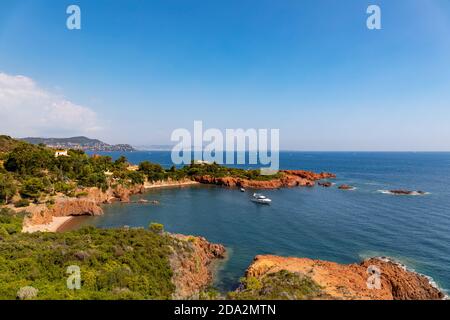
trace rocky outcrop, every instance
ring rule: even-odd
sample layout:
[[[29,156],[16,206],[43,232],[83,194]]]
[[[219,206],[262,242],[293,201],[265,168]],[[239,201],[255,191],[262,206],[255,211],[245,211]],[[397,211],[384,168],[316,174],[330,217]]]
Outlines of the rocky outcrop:
[[[403,190],[389,190],[389,193],[395,195],[424,195],[427,193],[423,191],[418,190],[420,191]]]
[[[45,204],[31,205],[26,209],[30,214],[24,220],[24,229],[27,229],[28,226],[43,225],[51,223],[54,217],[80,216],[85,215],[89,215],[94,216],[103,214],[103,211],[100,205],[106,203],[110,203],[117,200],[123,202],[130,202],[130,196],[134,194],[143,193],[144,189],[144,185],[139,185],[131,187],[125,187],[120,185],[113,188],[103,191],[97,188],[88,188],[77,190],[79,197],[69,197],[62,195],[57,196],[54,204],[49,205]]]
[[[49,213],[53,216],[76,216],[89,215],[93,216],[102,215],[103,211],[101,207],[94,201],[87,199],[67,199],[69,200],[58,201],[54,206],[49,209]]]
[[[283,172],[289,175],[293,175],[312,181],[316,181],[326,179],[331,179],[336,178],[335,174],[325,172],[317,173],[311,171],[299,170],[284,170],[280,172]]]
[[[328,188],[332,186],[332,183],[330,182],[319,182],[318,185],[323,187]]]
[[[338,187],[338,189],[343,190],[354,190],[355,188],[355,187],[345,184],[341,185]]]
[[[345,265],[332,262],[303,258],[283,257],[267,255],[256,257],[246,272],[246,277],[252,277],[261,278],[268,274],[284,270],[309,277],[322,288],[322,296],[316,298],[355,300],[420,300],[443,299],[444,295],[441,291],[432,285],[427,277],[408,270],[404,266],[387,259],[374,258],[366,260],[361,263]],[[378,290],[372,277],[374,271],[380,273],[380,285]],[[368,281],[373,285],[368,287]]]
[[[281,175],[269,180],[254,180],[232,177],[220,177],[218,178],[206,175],[194,177],[194,180],[200,183],[207,184],[212,184],[229,187],[237,187],[259,189],[276,189],[285,187],[314,186],[315,181],[325,179],[337,177],[333,174],[329,173],[317,173],[301,170],[286,170],[284,171],[280,171]]]
[[[173,297],[175,299],[198,299],[198,295],[200,291],[208,287],[212,281],[214,269],[214,262],[225,257],[226,250],[223,245],[209,243],[204,237],[198,237],[182,235],[172,235],[176,245],[174,245],[170,260],[171,267],[174,273],[172,280],[176,288]]]
[[[144,186],[143,185],[139,185],[132,187],[125,187],[119,184],[116,188],[112,189],[113,198],[118,199],[122,202],[126,203],[130,202],[130,196],[136,194],[142,194],[145,190]]]
[[[181,187],[193,185],[197,184],[199,183],[189,178],[179,179],[181,180],[176,180],[169,178],[165,180],[153,181],[146,181],[144,184],[145,189],[160,188],[177,187]]]
[[[55,204],[48,207],[45,205],[41,205],[30,207],[26,210],[30,212],[30,214],[24,221],[24,225],[26,226],[50,223],[54,217],[80,216],[87,215],[95,216],[103,214],[103,211],[97,202],[87,199],[77,199],[68,198],[64,199],[59,199]]]

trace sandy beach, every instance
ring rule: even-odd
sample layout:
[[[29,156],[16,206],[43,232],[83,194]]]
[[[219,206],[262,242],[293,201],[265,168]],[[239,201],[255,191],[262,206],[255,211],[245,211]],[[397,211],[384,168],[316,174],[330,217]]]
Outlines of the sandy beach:
[[[22,232],[28,233],[39,232],[57,232],[59,228],[60,228],[66,223],[70,221],[74,217],[70,216],[66,216],[68,217],[53,217],[53,221],[47,224],[31,225],[25,226],[23,227]]]
[[[170,182],[164,181],[152,183],[145,182],[144,187],[146,189],[160,188],[171,187],[187,186],[191,185],[195,185],[200,184],[199,182],[195,181],[188,180],[186,181],[181,181],[183,182],[177,181],[172,181]]]

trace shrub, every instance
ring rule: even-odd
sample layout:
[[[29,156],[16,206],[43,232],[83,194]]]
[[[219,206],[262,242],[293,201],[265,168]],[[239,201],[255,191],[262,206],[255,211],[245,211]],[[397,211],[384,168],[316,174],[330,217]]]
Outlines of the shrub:
[[[15,195],[17,190],[15,181],[14,180],[10,174],[4,174],[0,173],[0,202],[3,202],[8,203],[9,199]]]
[[[14,207],[18,208],[23,207],[28,207],[30,205],[30,201],[26,199],[21,199],[19,200],[14,203]]]
[[[145,179],[143,173],[135,171],[130,171],[127,176],[128,176],[128,178],[131,182],[132,185],[140,185],[144,183]]]
[[[164,229],[164,226],[162,224],[158,223],[150,223],[149,228],[149,230],[157,234],[159,234],[163,233]]]
[[[21,300],[28,300],[36,298],[38,294],[39,290],[31,286],[27,286],[20,288],[17,293],[17,298]]]
[[[77,193],[74,195],[78,198],[84,197],[88,196],[89,193],[86,191],[82,191]]]
[[[237,291],[229,293],[228,296],[230,299],[247,300],[296,300],[311,299],[319,297],[323,295],[321,287],[308,276],[283,270],[277,272],[268,274],[259,279],[253,277],[249,277],[241,279],[241,289]]]
[[[2,233],[5,234],[5,232],[9,235],[13,234],[20,233],[22,229],[23,217],[25,214],[24,212],[18,213],[17,213],[10,209],[4,208],[0,210],[0,226],[2,229]]]
[[[37,199],[40,197],[41,193],[45,191],[46,189],[43,180],[38,178],[28,178],[23,184],[20,190],[20,194],[24,197],[26,198]]]
[[[75,189],[75,185],[71,183],[66,183],[61,181],[54,183],[54,188],[55,192],[60,192],[66,194],[66,195],[73,191]]]

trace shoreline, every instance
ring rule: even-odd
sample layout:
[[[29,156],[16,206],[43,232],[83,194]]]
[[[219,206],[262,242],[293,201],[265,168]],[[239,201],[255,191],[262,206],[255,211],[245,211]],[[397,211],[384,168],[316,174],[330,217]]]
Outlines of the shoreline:
[[[26,233],[43,232],[64,232],[67,226],[71,224],[76,216],[64,216],[62,217],[53,217],[51,222],[46,224],[40,224],[23,226],[22,232]],[[164,181],[166,182],[148,183],[144,183],[143,187],[146,190],[162,188],[182,187],[195,185],[199,185],[200,183],[196,181],[170,182]]]
[[[23,226],[22,231],[24,233],[45,232],[56,232],[60,229],[66,224],[74,218],[73,216],[66,216],[64,217],[53,217],[52,221],[50,223],[44,224],[31,225]]]
[[[181,181],[183,182],[177,181],[170,181],[172,182],[162,181],[154,183],[147,183],[149,182],[144,183],[144,189],[148,189],[163,188],[178,187],[194,185],[198,185],[201,183],[196,181],[190,180],[186,180],[188,181]]]

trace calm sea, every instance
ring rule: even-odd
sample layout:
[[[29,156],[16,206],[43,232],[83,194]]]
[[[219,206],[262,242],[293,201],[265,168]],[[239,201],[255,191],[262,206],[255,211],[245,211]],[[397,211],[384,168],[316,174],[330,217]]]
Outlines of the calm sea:
[[[151,222],[161,222],[169,232],[200,235],[211,241],[224,244],[229,251],[229,259],[220,265],[215,286],[224,291],[233,289],[256,254],[270,254],[330,260],[342,263],[354,263],[371,256],[388,256],[396,259],[418,272],[431,276],[441,288],[450,289],[450,153],[385,153],[281,152],[280,161],[282,169],[304,169],[337,173],[336,184],[347,183],[358,188],[353,191],[343,191],[334,186],[330,188],[299,188],[264,191],[273,201],[272,206],[262,206],[250,202],[251,190],[241,194],[239,190],[208,186],[199,186],[174,189],[151,190],[143,196],[150,200],[158,200],[160,205],[119,204],[105,205],[104,216],[81,218],[76,225],[93,225],[98,227],[147,226]],[[171,166],[170,152],[125,152],[126,157],[134,164],[147,159],[167,167]],[[391,189],[423,190],[430,193],[424,196],[396,196],[379,192]],[[121,153],[104,153],[117,157]]]

